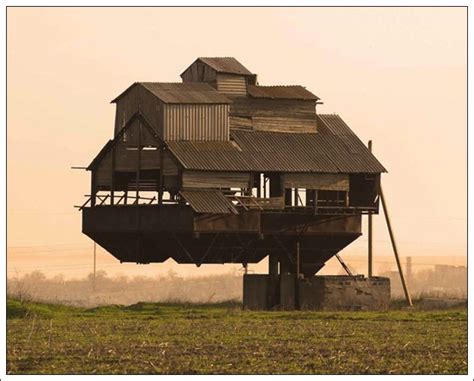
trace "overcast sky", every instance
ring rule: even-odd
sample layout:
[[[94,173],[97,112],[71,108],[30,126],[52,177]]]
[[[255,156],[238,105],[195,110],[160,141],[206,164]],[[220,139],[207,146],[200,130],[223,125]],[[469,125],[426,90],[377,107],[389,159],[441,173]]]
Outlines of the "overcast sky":
[[[8,242],[11,262],[20,259],[30,267],[83,266],[91,261],[84,253],[90,246],[90,240],[81,233],[81,215],[72,207],[82,203],[89,190],[89,173],[69,169],[72,165],[86,166],[113,133],[115,106],[109,102],[134,81],[180,81],[179,74],[199,56],[233,56],[258,76],[260,85],[301,84],[319,96],[324,103],[317,112],[339,114],[363,141],[373,140],[375,154],[389,172],[381,177],[400,247],[405,255],[466,255],[466,169],[467,125],[466,8],[96,8],[9,8],[8,12]],[[387,252],[388,244],[382,216],[377,216],[375,229],[376,251]],[[364,252],[366,243],[364,237],[344,251],[349,255]],[[101,260],[110,264],[116,263],[111,256],[101,252]],[[135,272],[137,267],[121,267]]]

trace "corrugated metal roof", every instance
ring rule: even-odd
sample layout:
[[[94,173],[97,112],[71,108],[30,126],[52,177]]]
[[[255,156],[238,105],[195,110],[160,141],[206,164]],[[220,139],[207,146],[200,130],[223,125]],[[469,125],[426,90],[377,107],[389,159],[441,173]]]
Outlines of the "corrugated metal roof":
[[[167,142],[169,148],[174,156],[188,169],[223,171],[260,171],[293,172],[348,173],[374,173],[387,172],[384,168],[350,129],[338,115],[319,115],[318,133],[283,133],[230,130],[233,141],[226,142],[198,141],[179,141]]]
[[[175,103],[199,104],[208,103],[232,103],[232,101],[224,95],[220,93],[207,83],[166,83],[144,82],[139,83],[155,95],[161,100],[166,103]]]
[[[264,86],[248,85],[247,88],[248,95],[255,98],[282,99],[314,100],[315,101],[321,99],[315,95],[302,86],[297,85],[285,86]]]
[[[251,72],[236,59],[233,57],[199,57],[198,59],[211,67],[218,72],[223,73],[237,74],[248,75],[253,75],[253,73]]]
[[[138,85],[142,86],[149,91],[163,102],[173,104],[225,104],[232,103],[231,100],[208,84],[203,82],[173,83],[145,82],[136,82],[111,102],[113,103],[128,92],[132,87]]]
[[[225,214],[238,214],[237,210],[232,203],[222,192],[205,190],[207,191],[195,190],[187,190],[179,192],[182,196],[190,205],[195,212],[200,213]]]

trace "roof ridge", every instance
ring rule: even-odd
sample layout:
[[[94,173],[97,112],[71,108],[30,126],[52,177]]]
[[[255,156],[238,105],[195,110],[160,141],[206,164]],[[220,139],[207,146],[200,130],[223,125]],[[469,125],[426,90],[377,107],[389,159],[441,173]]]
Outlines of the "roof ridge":
[[[306,88],[306,86],[302,85],[251,85],[249,86],[262,87],[302,87]]]

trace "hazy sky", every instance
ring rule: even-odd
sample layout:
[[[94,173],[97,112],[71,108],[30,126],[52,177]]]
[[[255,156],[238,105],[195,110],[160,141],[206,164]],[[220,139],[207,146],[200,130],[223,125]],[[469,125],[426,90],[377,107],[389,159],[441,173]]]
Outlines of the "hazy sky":
[[[90,240],[81,233],[81,215],[72,207],[82,203],[89,190],[89,172],[70,170],[73,165],[86,166],[113,133],[115,105],[108,103],[134,81],[180,81],[179,75],[197,56],[234,56],[258,76],[260,84],[301,84],[319,96],[325,104],[317,108],[320,113],[338,113],[363,141],[373,140],[375,154],[388,170],[382,181],[400,248],[404,255],[464,255],[466,251],[467,147],[466,8],[13,8],[7,11],[8,117],[8,239],[10,262],[19,261],[19,268],[83,268],[90,262]],[[387,236],[382,216],[377,216],[375,228],[376,251],[383,253],[388,251]],[[364,237],[344,251],[349,255],[366,251]],[[115,263],[112,257],[101,252],[101,261]],[[141,272],[145,267],[130,265],[122,268]]]

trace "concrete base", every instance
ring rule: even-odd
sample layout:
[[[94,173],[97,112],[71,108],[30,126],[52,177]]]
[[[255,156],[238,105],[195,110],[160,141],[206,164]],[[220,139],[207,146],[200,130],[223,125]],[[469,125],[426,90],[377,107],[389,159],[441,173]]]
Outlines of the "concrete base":
[[[362,276],[314,276],[296,281],[293,274],[283,274],[278,276],[277,303],[270,306],[269,291],[270,278],[266,274],[246,274],[244,278],[243,304],[245,309],[260,310],[268,310],[272,309],[285,310],[292,310],[296,309],[307,310],[335,311],[342,310],[385,310],[389,307],[390,299],[390,278],[378,277],[366,278]]]

